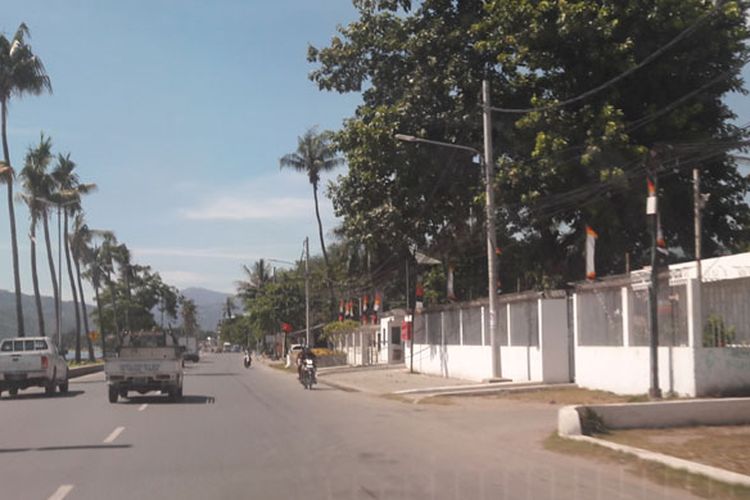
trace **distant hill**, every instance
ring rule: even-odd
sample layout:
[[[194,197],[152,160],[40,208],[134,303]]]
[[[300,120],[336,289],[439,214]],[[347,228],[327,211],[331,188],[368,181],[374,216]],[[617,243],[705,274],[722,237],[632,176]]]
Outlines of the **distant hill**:
[[[17,335],[17,325],[14,293],[6,290],[0,290],[0,338],[13,337]],[[24,315],[24,323],[27,336],[37,336],[39,332],[35,300],[33,295],[22,294],[22,304]],[[42,306],[44,313],[45,327],[47,335],[53,335],[56,331],[54,298],[42,296]],[[62,301],[62,334],[75,331],[75,310],[73,302]],[[88,311],[90,315],[93,309],[87,298]],[[93,324],[89,325],[93,329]]]
[[[181,290],[182,295],[195,302],[200,326],[204,330],[213,331],[222,318],[227,298],[232,298],[235,306],[234,313],[242,313],[241,303],[233,295],[197,287],[191,287]]]
[[[227,298],[231,297],[235,299],[233,295],[201,288],[185,288],[181,292],[184,296],[194,301],[196,305],[200,327],[204,330],[213,331],[222,318]],[[12,292],[5,290],[0,290],[0,338],[12,337],[17,335],[17,326],[15,308],[15,298]],[[38,335],[38,325],[34,295],[22,294],[22,301],[27,336]],[[42,296],[42,305],[44,312],[46,333],[51,336],[56,332],[54,300],[52,297]],[[63,334],[75,331],[75,313],[73,301],[62,301],[62,328]],[[240,301],[234,300],[235,307],[234,314],[242,312]],[[87,298],[89,314],[94,310],[92,298]],[[89,327],[94,328],[93,321]]]

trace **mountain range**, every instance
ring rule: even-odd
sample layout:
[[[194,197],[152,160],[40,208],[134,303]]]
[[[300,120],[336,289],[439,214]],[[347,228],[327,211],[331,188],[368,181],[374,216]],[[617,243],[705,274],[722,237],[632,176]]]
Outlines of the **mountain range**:
[[[186,288],[180,292],[186,297],[194,301],[196,305],[199,325],[202,330],[213,331],[221,319],[226,305],[227,298],[234,298],[231,294],[222,293],[202,288]],[[12,337],[17,335],[17,326],[15,308],[15,298],[12,292],[0,289],[0,338]],[[39,334],[34,295],[22,294],[22,305],[24,313],[24,322],[27,336],[35,336]],[[47,335],[53,335],[56,330],[55,321],[54,297],[42,296],[42,308],[44,312],[45,327]],[[72,301],[62,301],[62,330],[63,334],[75,331],[75,309]],[[92,300],[88,305],[89,315],[94,310]],[[234,312],[241,312],[239,306]],[[89,327],[94,328],[93,322]]]

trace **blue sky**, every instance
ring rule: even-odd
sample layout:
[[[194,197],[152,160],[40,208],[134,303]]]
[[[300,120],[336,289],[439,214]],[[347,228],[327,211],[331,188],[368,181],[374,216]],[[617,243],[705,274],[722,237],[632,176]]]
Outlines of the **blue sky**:
[[[279,171],[277,159],[296,148],[296,138],[312,125],[334,129],[353,113],[360,96],[320,92],[306,77],[312,68],[306,61],[307,44],[326,45],[338,25],[352,21],[356,13],[349,0],[317,2],[299,0],[206,2],[179,0],[110,2],[82,1],[24,1],[4,4],[0,30],[10,36],[22,20],[31,28],[31,46],[43,61],[52,80],[54,94],[13,100],[9,112],[9,136],[12,164],[21,167],[26,149],[44,132],[52,136],[55,152],[70,152],[84,182],[95,182],[100,189],[84,201],[91,227],[113,230],[133,251],[137,262],[157,269],[167,281],[179,287],[200,286],[230,292],[241,275],[241,266],[262,257],[293,260],[299,257],[304,236],[311,236],[311,250],[318,250],[311,188],[303,174]],[[28,214],[23,206],[16,203],[24,292],[32,293],[28,252]],[[7,209],[1,209],[0,220],[0,288],[12,289]],[[335,223],[329,200],[321,197],[325,230],[330,231]],[[43,290],[51,289],[40,258]]]
[[[304,236],[311,236],[311,250],[319,252],[310,184],[303,175],[279,171],[278,158],[296,148],[296,138],[312,125],[335,129],[354,111],[360,96],[320,92],[306,77],[312,68],[306,61],[307,44],[326,45],[338,26],[354,19],[356,13],[349,0],[243,0],[153,0],[123,1],[75,0],[5,2],[0,29],[10,36],[22,20],[32,31],[31,46],[45,63],[54,88],[54,94],[13,100],[9,112],[9,139],[13,164],[20,168],[27,147],[38,140],[40,130],[53,137],[55,152],[71,153],[83,182],[96,182],[100,189],[84,201],[91,227],[111,230],[134,251],[135,261],[157,269],[168,282],[179,287],[200,286],[231,292],[242,268],[261,257],[294,260],[300,256]],[[7,210],[0,208],[0,289],[13,289]],[[22,204],[16,204],[24,293],[32,293],[28,251],[28,215]],[[750,104],[745,97],[731,96],[728,102],[740,114],[739,123],[750,121]],[[336,223],[328,199],[321,197],[325,230],[330,231]],[[43,259],[40,254],[41,284],[44,293],[51,291]]]

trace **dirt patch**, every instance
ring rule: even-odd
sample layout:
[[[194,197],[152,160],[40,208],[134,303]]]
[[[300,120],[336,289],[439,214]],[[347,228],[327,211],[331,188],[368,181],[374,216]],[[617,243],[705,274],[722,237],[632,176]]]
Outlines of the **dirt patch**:
[[[572,387],[566,387],[564,388],[549,388],[530,390],[515,390],[496,394],[490,397],[524,402],[543,403],[555,405],[581,405],[638,402],[648,399],[644,396],[624,396],[615,394],[610,392]]]
[[[575,455],[585,457],[598,462],[604,461],[622,466],[630,473],[640,478],[647,479],[657,484],[684,490],[703,498],[720,499],[729,499],[750,498],[750,488],[737,485],[732,485],[714,480],[702,475],[690,473],[684,470],[676,469],[660,464],[643,460],[633,456],[589,443],[576,441],[559,437],[556,432],[544,441],[544,447],[551,451],[568,455]]]
[[[723,426],[719,427],[695,427],[683,428],[612,430],[609,434],[596,437],[623,444],[649,450],[713,466],[743,474],[750,475],[750,426]]]

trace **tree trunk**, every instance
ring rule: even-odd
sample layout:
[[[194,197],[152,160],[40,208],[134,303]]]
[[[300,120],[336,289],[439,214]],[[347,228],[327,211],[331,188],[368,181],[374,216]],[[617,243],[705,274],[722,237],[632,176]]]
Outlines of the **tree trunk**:
[[[332,319],[335,314],[335,297],[333,287],[333,282],[328,255],[325,247],[322,223],[319,210],[319,205],[317,193],[317,184],[313,183],[313,188],[315,211],[318,225],[320,242],[326,268],[327,286],[329,293],[329,319]]]
[[[56,333],[61,333],[57,331],[57,326],[61,324],[60,311],[59,292],[56,271],[52,254],[51,244],[49,231],[48,216],[46,209],[42,219],[46,246],[48,265],[49,265],[55,305]]]
[[[71,287],[71,291],[75,308],[76,325],[75,338],[76,342],[75,357],[75,361],[80,364],[81,360],[81,345],[80,341],[81,325],[78,297],[72,268],[69,243],[68,224],[68,215],[67,210],[65,210],[64,217],[64,239],[63,244],[65,252],[68,274]]]
[[[39,287],[36,256],[36,231],[37,219],[33,214],[30,226],[30,246],[32,278],[33,286],[38,317],[38,324],[39,336],[46,336],[45,330],[44,315]]]
[[[113,322],[115,330],[115,334],[118,340],[118,343],[121,343],[121,335],[117,319],[116,299],[114,283],[112,282],[110,273],[107,271],[107,280],[109,284],[111,299],[113,318]]]
[[[98,320],[99,318],[98,325],[99,331],[102,347],[102,358],[106,358],[106,346],[105,335],[103,327],[103,323],[102,308],[101,301],[99,293],[99,283],[94,284],[95,297],[97,308]]]
[[[130,315],[129,313],[131,305],[131,298],[130,275],[130,264],[129,261],[126,265],[125,270],[126,297],[125,320],[125,328],[128,333],[131,333],[130,319]]]
[[[81,307],[83,319],[84,331],[86,338],[89,357],[89,361],[95,361],[94,351],[92,342],[89,336],[90,330],[88,320],[88,315],[82,283],[80,268],[80,264],[78,256],[74,253],[73,259],[76,271]]]
[[[14,274],[15,297],[16,303],[17,332],[19,337],[25,337],[25,332],[21,292],[20,273],[16,226],[13,198],[13,176],[9,173],[6,180],[7,188],[8,209],[10,225],[13,270]],[[4,99],[0,101],[0,108],[3,150],[5,163],[10,167],[11,164],[7,139],[7,101]]]

